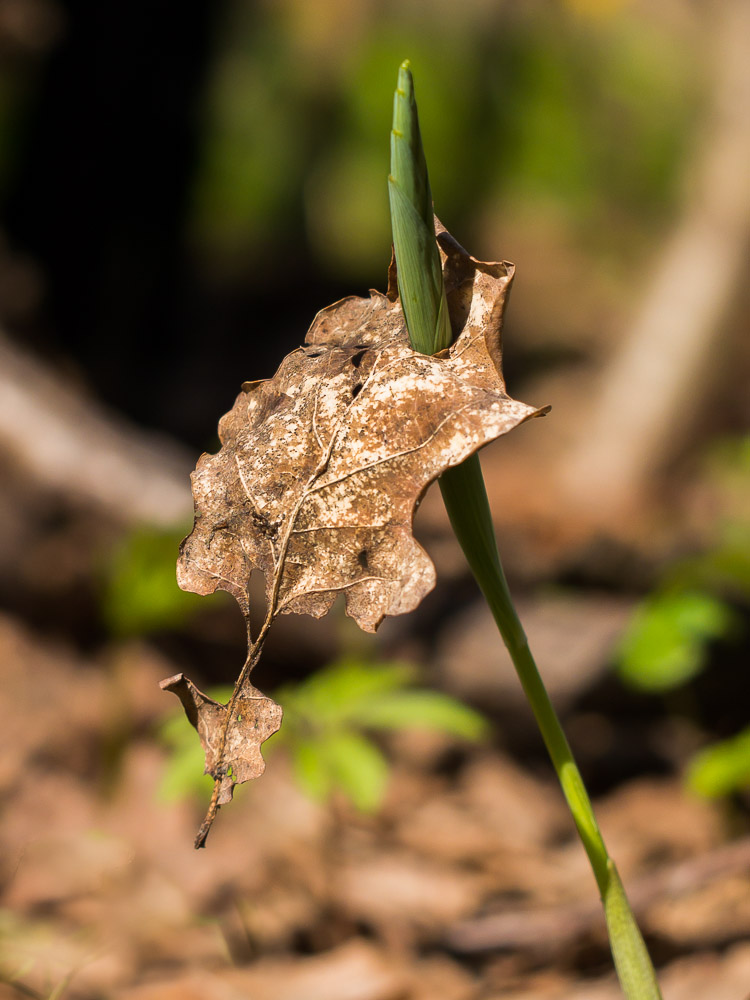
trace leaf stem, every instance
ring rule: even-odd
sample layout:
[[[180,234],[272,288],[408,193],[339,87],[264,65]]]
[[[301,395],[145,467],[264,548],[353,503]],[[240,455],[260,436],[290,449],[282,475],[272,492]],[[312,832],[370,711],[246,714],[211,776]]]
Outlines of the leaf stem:
[[[451,525],[496,622],[535,717],[592,868],[603,903],[613,956],[620,983],[628,1000],[660,1000],[661,996],[650,958],[613,861],[609,856],[582,778],[561,725],[542,680],[512,600],[498,552],[490,508],[478,455],[474,455],[460,465],[445,472],[438,481]],[[391,138],[391,174],[389,178],[392,224],[400,295],[413,349],[432,354],[444,348],[447,311],[441,271],[439,289],[435,284],[435,272],[441,267],[436,242],[425,159],[422,147],[410,68],[407,61],[400,68],[394,104],[394,125]],[[411,195],[409,209],[403,203]],[[429,242],[424,231],[430,230]]]
[[[276,571],[263,623],[255,640],[252,639],[249,617],[246,616],[248,643],[248,653],[242,669],[237,679],[230,699],[226,706],[226,712],[220,738],[215,767],[212,773],[214,777],[214,789],[205,817],[195,838],[194,845],[197,850],[205,847],[207,838],[220,807],[219,801],[222,783],[226,774],[225,754],[229,733],[236,720],[237,702],[253,670],[260,658],[267,634],[279,610],[279,595],[282,577],[280,569],[284,563],[297,513],[307,494],[303,489],[290,517],[275,560]],[[308,481],[308,488],[328,465],[335,440],[335,434],[323,452]]]

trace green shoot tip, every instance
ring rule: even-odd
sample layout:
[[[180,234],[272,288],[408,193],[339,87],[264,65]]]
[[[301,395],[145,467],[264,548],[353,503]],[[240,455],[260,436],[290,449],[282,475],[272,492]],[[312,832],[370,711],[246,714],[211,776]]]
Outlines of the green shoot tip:
[[[413,80],[409,60],[405,60],[399,68],[397,86],[397,92],[404,98],[413,98]]]

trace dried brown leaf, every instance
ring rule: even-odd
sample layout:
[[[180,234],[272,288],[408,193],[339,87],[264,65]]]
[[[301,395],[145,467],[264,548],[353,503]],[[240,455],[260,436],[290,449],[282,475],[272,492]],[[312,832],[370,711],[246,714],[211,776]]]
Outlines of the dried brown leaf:
[[[339,594],[344,594],[347,613],[366,631],[374,631],[385,616],[411,612],[435,584],[434,565],[411,533],[415,510],[427,486],[446,470],[540,411],[507,396],[501,372],[500,328],[513,265],[477,262],[443,230],[439,239],[452,323],[458,338],[448,350],[433,358],[412,351],[395,287],[395,268],[390,266],[388,295],[372,291],[369,298],[348,297],[319,312],[301,348],[286,357],[272,379],[248,383],[218,427],[223,448],[215,455],[203,454],[192,477],[196,525],[184,543],[177,569],[181,588],[206,595],[222,588],[235,596],[248,622],[250,574],[259,569],[266,579],[266,619],[250,650],[232,701],[226,710],[190,687],[207,753],[207,770],[220,782],[219,803],[231,796],[226,772],[231,758],[232,780],[242,780],[235,762],[242,739],[235,719],[268,628],[278,613],[327,614]]]
[[[321,617],[329,611],[338,593],[345,593],[347,613],[366,631],[374,631],[385,616],[412,611],[435,583],[434,566],[412,535],[413,512],[426,487],[447,468],[458,464],[479,448],[540,411],[507,397],[499,366],[499,325],[511,270],[506,264],[479,264],[452,246],[447,275],[453,315],[462,328],[457,341],[442,357],[428,357],[411,350],[399,303],[375,291],[368,299],[349,297],[318,313],[304,346],[286,357],[272,380],[248,383],[218,428],[223,447],[216,455],[203,455],[193,476],[197,523],[183,547],[178,569],[180,586],[200,594],[225,589],[234,595],[247,615],[249,578],[255,568],[265,573],[268,604],[274,613],[295,611]]]
[[[219,779],[217,806],[231,801],[234,784],[253,779],[263,773],[265,766],[259,746],[281,727],[282,708],[247,683],[234,703],[234,723],[228,730],[224,742],[222,736],[229,709],[205,695],[181,672],[161,682],[161,688],[176,694],[182,703],[188,719],[198,732],[206,757],[205,772]]]

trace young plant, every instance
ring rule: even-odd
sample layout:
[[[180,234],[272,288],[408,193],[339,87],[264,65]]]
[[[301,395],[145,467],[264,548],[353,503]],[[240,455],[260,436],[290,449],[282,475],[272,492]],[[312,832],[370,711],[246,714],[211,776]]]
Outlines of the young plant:
[[[373,812],[381,806],[385,794],[389,770],[387,760],[370,733],[415,729],[436,732],[462,740],[476,741],[487,733],[487,723],[478,713],[443,693],[415,686],[416,670],[405,663],[372,663],[354,659],[343,659],[315,673],[303,682],[287,685],[275,694],[284,708],[284,725],[268,747],[286,746],[291,757],[296,781],[302,790],[312,798],[325,801],[336,791],[362,812]]]
[[[602,898],[615,965],[622,986],[629,1000],[650,1000],[661,997],[652,965],[616,868],[607,851],[577,765],[535,663],[509,591],[497,549],[490,510],[478,456],[474,454],[462,464],[447,470],[438,481],[454,532],[488,604],[507,647],[542,734],[588,857]],[[419,127],[411,72],[407,61],[400,68],[394,106],[389,185],[395,254],[401,297],[412,345],[428,353],[438,353],[449,344],[453,334],[446,330],[445,292],[435,276],[442,276],[433,227],[432,203]],[[437,239],[445,253],[448,242],[442,232]],[[512,266],[508,265],[508,283],[512,277]]]
[[[451,523],[509,649],[559,777],[602,895],[617,971],[629,999],[650,1000],[660,997],[654,974],[615,867],[607,853],[582,780],[530,652],[501,568],[477,450],[527,420],[547,412],[508,397],[501,372],[500,331],[504,304],[513,273],[512,264],[479,262],[441,229],[436,244],[428,177],[420,138],[410,70],[401,67],[395,101],[390,187],[396,264],[390,268],[388,293],[341,300],[317,314],[302,346],[284,360],[272,380],[246,383],[232,410],[219,422],[220,452],[201,457],[193,477],[196,523],[182,547],[178,568],[179,586],[203,595],[223,588],[237,598],[247,623],[248,655],[227,705],[212,700],[180,673],[161,683],[179,697],[201,740],[215,789],[195,847],[203,847],[219,807],[231,800],[234,785],[263,773],[260,745],[281,726],[281,708],[251,685],[250,677],[274,620],[282,613],[305,613],[321,618],[343,594],[347,613],[365,631],[374,632],[385,616],[411,612],[435,583],[434,565],[412,536],[413,513],[427,486],[438,477]],[[263,623],[253,635],[249,611],[250,576],[259,569],[266,580],[266,608]]]

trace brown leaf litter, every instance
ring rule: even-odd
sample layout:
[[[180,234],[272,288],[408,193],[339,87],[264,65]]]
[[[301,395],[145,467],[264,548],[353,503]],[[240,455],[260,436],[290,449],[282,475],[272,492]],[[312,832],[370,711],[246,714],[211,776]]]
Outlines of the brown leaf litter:
[[[393,774],[386,809],[376,818],[325,808],[301,796],[282,754],[260,785],[238,798],[236,820],[215,830],[215,849],[193,857],[188,835],[197,818],[192,798],[168,805],[156,798],[167,754],[154,735],[154,702],[142,697],[147,685],[177,667],[143,643],[121,645],[94,662],[30,632],[8,616],[0,616],[0,715],[13,723],[6,743],[5,806],[0,834],[0,979],[21,974],[21,986],[47,997],[66,980],[65,1000],[144,1000],[148,997],[338,997],[342,1000],[489,1000],[516,997],[526,1000],[614,1000],[619,994],[613,977],[593,978],[608,952],[602,917],[579,845],[561,837],[565,814],[559,789],[502,754],[473,746],[458,773],[440,772],[437,760],[414,764],[393,749]],[[748,840],[736,840],[736,821],[722,807],[691,799],[674,778],[625,783],[596,805],[608,836],[616,841],[630,830],[638,849],[629,854],[628,888],[645,931],[663,942],[667,960],[659,975],[671,1000],[742,1000],[748,979]],[[105,764],[103,749],[110,745],[113,711],[129,717],[116,771]],[[21,995],[0,982],[0,998]]]
[[[443,230],[439,239],[455,343],[435,358],[411,349],[391,266],[388,294],[372,291],[369,298],[348,297],[318,312],[302,346],[286,357],[272,379],[245,383],[233,409],[219,422],[220,452],[202,456],[192,477],[195,506],[195,528],[183,544],[177,571],[181,588],[205,595],[222,588],[236,597],[247,622],[249,651],[228,706],[211,701],[181,675],[161,683],[180,697],[206,751],[206,771],[215,778],[214,797],[195,846],[203,846],[217,808],[231,800],[235,784],[260,774],[264,766],[259,747],[281,724],[281,710],[252,687],[248,678],[259,658],[267,631],[277,615],[294,612],[323,617],[343,593],[348,613],[364,631],[374,632],[385,616],[411,612],[436,583],[433,563],[411,534],[415,510],[430,483],[482,447],[542,411],[508,397],[501,372],[501,319],[514,267],[506,263],[484,263],[473,258]],[[250,577],[257,569],[265,576],[266,617],[255,638],[250,631]]]

